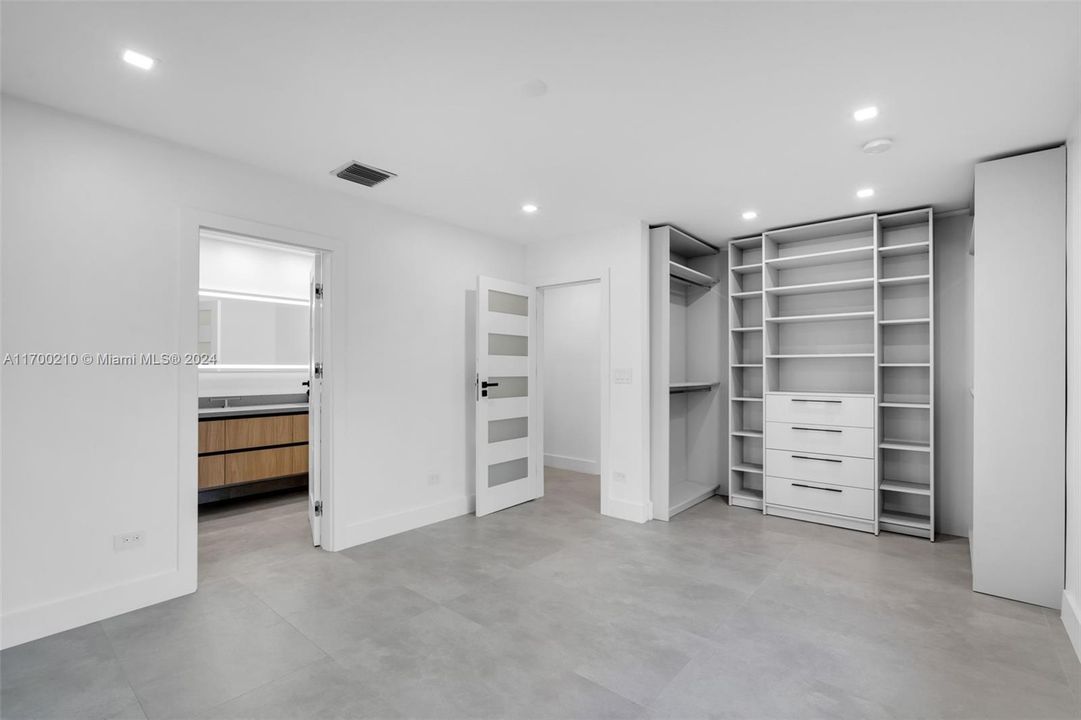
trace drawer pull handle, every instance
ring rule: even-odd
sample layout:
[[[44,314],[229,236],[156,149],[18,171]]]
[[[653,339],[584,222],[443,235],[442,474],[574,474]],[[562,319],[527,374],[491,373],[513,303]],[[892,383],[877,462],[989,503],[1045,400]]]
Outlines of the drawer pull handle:
[[[822,458],[800,455],[792,455],[791,457],[795,459],[812,460],[824,462],[837,463],[841,463],[844,462],[840,459],[826,458]]]
[[[829,433],[841,433],[844,431],[840,429],[814,428],[810,427],[792,426],[791,430],[804,431],[824,432]]]
[[[798,487],[802,488],[820,490],[830,492],[841,493],[844,491],[842,489],[834,488],[829,488],[814,486],[798,483],[791,483],[792,487]]]
[[[790,402],[814,403],[827,404],[841,404],[844,402],[841,400],[825,400],[803,399],[790,398]]]

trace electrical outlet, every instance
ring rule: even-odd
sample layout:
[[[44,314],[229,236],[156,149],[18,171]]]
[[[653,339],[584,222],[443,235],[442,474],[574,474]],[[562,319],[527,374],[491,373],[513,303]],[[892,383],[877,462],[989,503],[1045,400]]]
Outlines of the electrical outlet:
[[[633,379],[633,368],[615,368],[613,372],[615,384],[631,384]]]
[[[626,482],[626,474],[622,472],[613,472],[613,481],[617,483],[621,483],[621,484]]]
[[[145,531],[135,531],[130,533],[114,535],[114,550],[117,551],[132,549],[144,545],[146,535]]]
[[[437,473],[428,474],[427,483],[430,486],[435,486],[440,484],[441,480],[440,475]]]

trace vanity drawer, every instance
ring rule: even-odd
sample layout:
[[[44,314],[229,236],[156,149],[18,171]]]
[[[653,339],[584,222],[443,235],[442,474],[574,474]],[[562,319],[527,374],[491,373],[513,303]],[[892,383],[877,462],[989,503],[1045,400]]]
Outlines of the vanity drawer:
[[[294,423],[292,415],[259,417],[234,419],[225,420],[225,449],[230,450],[290,444],[294,441]]]
[[[205,420],[198,423],[198,453],[220,452],[225,449],[225,421],[219,420]]]
[[[874,398],[870,396],[796,395],[770,393],[766,395],[765,416],[770,421],[873,428],[874,412]]]
[[[847,487],[823,483],[775,477],[771,475],[766,478],[765,493],[765,501],[769,506],[774,504],[788,507],[868,520],[872,520],[874,512],[874,491],[867,489]]]
[[[225,484],[234,484],[301,474],[307,471],[307,446],[288,447],[257,450],[225,454],[224,478]]]
[[[766,448],[822,454],[874,458],[874,434],[872,429],[868,428],[819,426],[808,423],[791,423],[767,422],[765,432]]]
[[[225,484],[224,455],[210,455],[198,458],[198,486],[199,490],[211,488]]]
[[[811,481],[852,487],[874,489],[874,463],[872,459],[859,457],[850,457],[816,454],[797,451],[771,449],[766,452],[766,465],[771,475],[790,479]]]
[[[308,413],[290,415],[292,424],[292,442],[307,442],[309,439],[309,418]]]

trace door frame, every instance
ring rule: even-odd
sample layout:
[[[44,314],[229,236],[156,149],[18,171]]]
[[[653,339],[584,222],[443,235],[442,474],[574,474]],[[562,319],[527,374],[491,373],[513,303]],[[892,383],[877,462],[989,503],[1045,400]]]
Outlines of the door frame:
[[[335,402],[337,397],[344,397],[346,381],[347,244],[337,238],[186,207],[180,211],[180,249],[177,267],[177,353],[194,353],[198,337],[199,269],[199,235],[203,228],[322,253],[324,277],[327,290],[324,300],[324,387],[320,452],[322,460],[321,492],[324,510],[321,525],[321,544],[326,551],[340,549],[336,520],[334,448],[344,447],[345,402]],[[177,569],[189,593],[197,589],[198,569],[198,492],[197,469],[198,443],[198,370],[196,366],[181,364],[178,368],[178,463]]]
[[[610,365],[611,312],[610,301],[610,270],[606,268],[601,273],[549,278],[535,284],[537,303],[534,333],[536,340],[536,398],[537,415],[536,432],[531,434],[532,441],[531,453],[534,457],[538,498],[544,494],[544,354],[544,314],[545,292],[556,288],[599,283],[600,306],[598,331],[600,346],[600,436],[599,459],[601,488],[599,513],[610,516],[610,494],[612,478],[609,465],[610,461],[611,374]]]

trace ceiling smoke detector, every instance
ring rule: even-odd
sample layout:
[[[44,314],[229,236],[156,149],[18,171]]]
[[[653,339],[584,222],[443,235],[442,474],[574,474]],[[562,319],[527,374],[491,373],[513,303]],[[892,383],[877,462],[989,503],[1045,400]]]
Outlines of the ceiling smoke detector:
[[[894,142],[889,138],[878,138],[866,142],[862,147],[862,152],[869,154],[880,154],[890,150]]]
[[[355,162],[352,162],[333,171],[337,177],[368,187],[372,187],[396,176],[395,174],[390,172]]]

